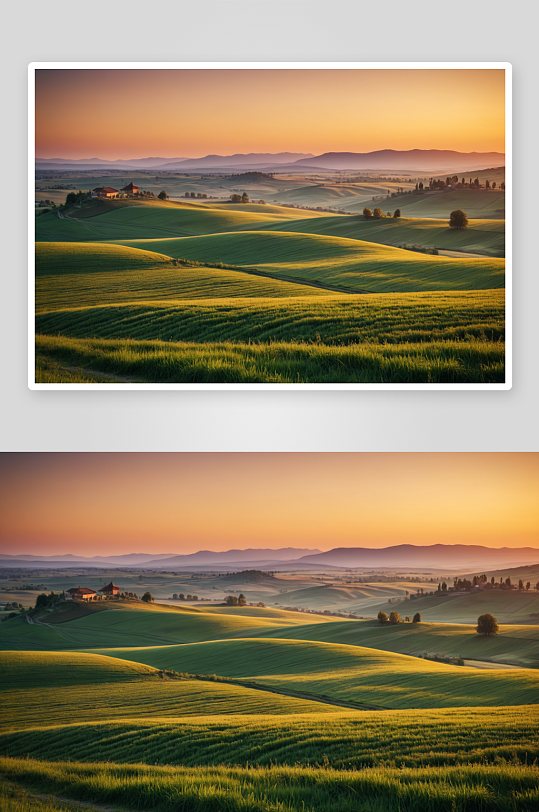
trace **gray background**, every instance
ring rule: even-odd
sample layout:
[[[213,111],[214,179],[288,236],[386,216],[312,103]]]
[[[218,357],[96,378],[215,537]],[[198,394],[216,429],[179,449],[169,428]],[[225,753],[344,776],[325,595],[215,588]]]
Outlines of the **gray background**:
[[[4,117],[0,132],[2,146],[0,359],[2,376],[0,451],[55,451],[59,450],[258,451],[538,451],[538,317],[539,271],[536,254],[538,237],[535,169],[537,145],[537,48],[534,3],[521,0],[510,4],[488,0],[409,2],[388,0],[319,2],[306,0],[176,0],[100,0],[90,3],[73,0],[4,0],[1,86]],[[30,391],[27,387],[27,267],[26,188],[27,64],[33,61],[507,61],[513,64],[514,200],[514,362],[512,391],[494,392],[438,391],[373,392],[369,391],[222,391]]]

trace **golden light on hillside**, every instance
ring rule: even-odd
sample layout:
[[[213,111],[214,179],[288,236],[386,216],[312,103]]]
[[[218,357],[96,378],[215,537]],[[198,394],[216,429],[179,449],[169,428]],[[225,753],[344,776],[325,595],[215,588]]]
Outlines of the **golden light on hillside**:
[[[257,547],[307,546],[328,549],[339,546],[388,546],[394,544],[473,543],[494,546],[539,546],[539,454],[416,453],[230,454],[58,454],[3,454],[0,462],[0,534],[3,552],[54,554],[68,552],[86,555],[129,552],[192,552],[197,550]]]
[[[319,154],[329,151],[365,152],[382,149],[449,149],[461,151],[504,151],[504,70],[493,69],[283,70],[251,69],[119,70],[56,69],[36,71],[36,153],[38,157],[102,158],[111,159],[155,156],[170,157],[201,157],[207,154],[292,151]]]

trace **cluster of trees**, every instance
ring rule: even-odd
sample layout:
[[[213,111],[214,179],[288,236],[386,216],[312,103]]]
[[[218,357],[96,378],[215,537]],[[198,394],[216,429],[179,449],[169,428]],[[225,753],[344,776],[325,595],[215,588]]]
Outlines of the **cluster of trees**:
[[[168,198],[168,195],[166,191],[164,190],[162,190],[158,195],[158,199],[165,200],[169,199]]]
[[[496,618],[489,613],[485,613],[478,618],[476,630],[478,634],[489,635],[493,635],[497,634],[499,630],[499,626]],[[380,625],[392,624],[393,625],[403,622],[400,617],[399,613],[395,611],[390,612],[389,618],[385,612],[379,611],[377,618]],[[418,611],[413,617],[412,623],[421,623],[421,615]],[[406,617],[404,622],[410,622],[410,618]]]
[[[225,598],[225,602],[227,606],[246,606],[246,601],[245,597],[242,592],[238,597],[230,595]]]
[[[207,199],[207,194],[205,193],[186,192],[184,196],[186,198],[196,198]]]
[[[78,192],[70,192],[66,197],[65,206],[74,205],[86,199],[91,198],[91,192],[87,191],[83,191],[79,190]]]
[[[394,213],[388,212],[384,216],[382,209],[378,207],[374,208],[374,211],[367,207],[365,207],[363,211],[363,215],[366,220],[371,219],[371,218],[377,220],[385,217],[390,218],[397,218],[401,217],[401,209],[396,209]]]
[[[230,196],[230,198],[231,202],[236,203],[249,203],[249,197],[245,191],[242,195],[237,194],[235,193]]]
[[[149,603],[149,602],[153,602],[154,599],[152,594],[148,591],[147,593],[146,591],[142,597],[142,601]]]
[[[388,624],[397,624],[403,622],[410,622],[410,618],[406,616],[404,621],[402,621],[398,612],[394,611],[390,612],[389,618],[385,612],[381,611],[378,614],[377,618],[380,625]],[[418,611],[413,617],[412,622],[415,623],[421,623],[421,615]]]
[[[441,179],[437,179],[431,178],[429,182],[429,190],[439,190],[447,188],[475,188],[496,189],[497,185],[496,181],[491,182],[487,179],[484,185],[480,183],[478,178],[473,179],[469,178],[468,183],[463,176],[460,181],[457,175],[446,177],[445,181]],[[416,190],[421,191],[424,184],[420,183],[416,185]],[[503,181],[500,185],[501,190],[505,190],[505,184]]]
[[[534,589],[539,592],[539,581],[533,587],[530,581],[525,582],[521,579],[518,580],[518,584],[513,584],[510,575],[504,578],[502,574],[498,582],[493,575],[489,581],[486,575],[484,574],[477,576],[473,576],[472,580],[467,579],[455,578],[453,584],[453,591],[470,591],[477,587],[484,589],[494,589],[527,591]],[[444,581],[442,584],[438,584],[438,591],[447,591],[447,585]]]
[[[176,600],[189,600],[187,601],[195,600],[195,601],[199,599],[197,595],[193,595],[189,594],[185,595],[184,593],[174,593],[173,595],[173,599]]]
[[[52,591],[49,594],[43,593],[37,596],[34,609],[47,608],[51,608],[61,600],[64,598],[63,594],[57,594]]]

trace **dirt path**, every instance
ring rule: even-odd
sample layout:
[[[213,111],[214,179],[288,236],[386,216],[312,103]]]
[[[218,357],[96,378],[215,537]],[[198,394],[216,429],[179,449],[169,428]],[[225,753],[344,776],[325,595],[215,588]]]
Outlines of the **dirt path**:
[[[139,383],[143,382],[136,379],[103,372],[80,367],[69,366],[62,364],[61,368],[74,373],[81,373],[101,377],[111,381],[111,382],[128,383]]]
[[[241,273],[267,278],[274,279],[278,281],[314,287],[316,288],[349,295],[371,295],[373,291],[362,289],[353,290],[305,279],[282,275],[277,275],[262,271],[255,268],[244,268],[238,266],[234,269]],[[211,268],[216,266],[207,265]]]
[[[444,256],[451,258],[482,258],[491,259],[496,258],[489,255],[478,253],[469,252],[446,249],[438,249],[438,254]]]
[[[472,667],[480,669],[502,670],[517,669],[523,669],[524,666],[502,663],[485,661],[477,660],[472,660],[464,659],[465,666]]]
[[[17,800],[23,802],[25,806],[33,801],[37,801],[47,803],[53,803],[59,806],[64,806],[69,810],[96,810],[96,812],[135,812],[123,806],[102,804],[86,801],[71,799],[64,796],[59,796],[51,794],[32,792],[22,785],[14,781],[12,777],[2,776],[6,784],[12,788],[17,792]]]
[[[229,678],[220,680],[201,676],[191,678],[194,680],[205,681],[215,683],[229,685],[236,685],[248,689],[257,690],[319,703],[361,711],[370,710],[384,711],[388,709],[375,705],[363,703],[355,703],[336,699],[323,695],[311,694],[307,692],[295,691],[291,689],[276,688],[271,686],[255,682],[250,680],[234,679]]]
[[[74,222],[90,231],[101,236],[99,231],[93,227],[82,221],[65,213],[63,213],[57,209],[56,212],[59,219],[63,219]]]
[[[50,624],[45,623],[35,618],[32,618],[28,615],[26,615],[26,619],[27,623],[31,625],[35,625],[46,628],[56,633],[61,637],[70,641],[77,640],[63,631],[61,631],[54,626]]]

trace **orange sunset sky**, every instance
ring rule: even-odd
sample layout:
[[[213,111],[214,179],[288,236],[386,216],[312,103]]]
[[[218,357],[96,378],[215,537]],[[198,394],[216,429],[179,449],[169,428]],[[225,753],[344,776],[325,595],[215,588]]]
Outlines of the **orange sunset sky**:
[[[0,455],[0,549],[1,553],[102,555],[136,552],[187,553],[201,549],[224,550],[231,548],[300,546],[327,549],[338,546],[384,547],[395,544],[472,543],[496,547],[539,546],[539,453],[72,453],[7,453]]]
[[[293,151],[320,154],[329,151],[366,152],[383,149],[450,149],[465,152],[504,151],[504,71],[499,69],[368,69],[364,70],[202,69],[37,69],[36,74],[36,155],[41,158],[84,158],[201,157],[210,154]]]

